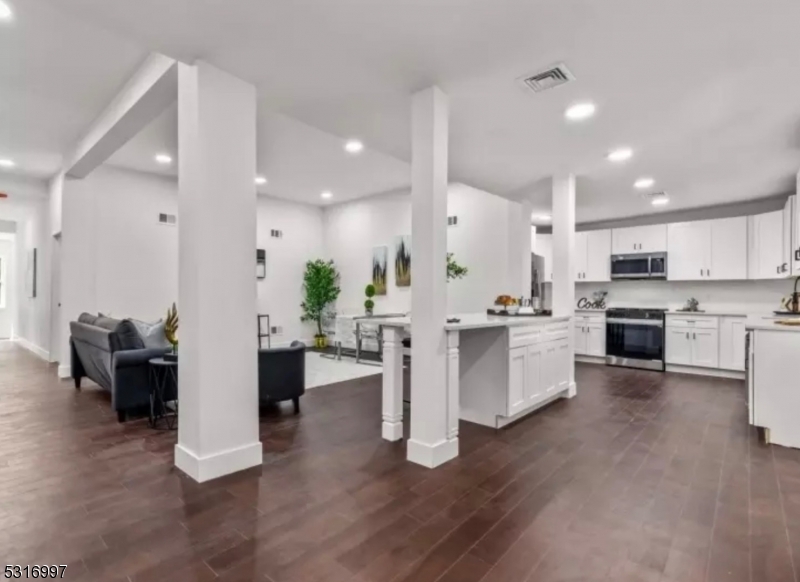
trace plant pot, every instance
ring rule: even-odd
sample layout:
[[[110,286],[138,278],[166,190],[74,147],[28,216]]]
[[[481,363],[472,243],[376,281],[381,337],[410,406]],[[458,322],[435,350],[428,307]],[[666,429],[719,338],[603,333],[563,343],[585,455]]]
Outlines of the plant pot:
[[[374,310],[372,309],[365,309],[365,312],[366,316],[371,317],[373,316],[374,312]]]
[[[325,349],[328,345],[328,341],[327,336],[323,335],[316,335],[314,339],[315,339],[315,347],[321,349]]]

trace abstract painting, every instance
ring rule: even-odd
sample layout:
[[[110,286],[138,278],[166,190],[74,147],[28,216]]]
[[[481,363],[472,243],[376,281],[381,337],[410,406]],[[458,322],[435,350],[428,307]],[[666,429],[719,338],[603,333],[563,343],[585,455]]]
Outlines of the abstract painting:
[[[409,287],[411,284],[411,237],[407,235],[395,237],[395,269],[396,285],[399,287]]]
[[[376,295],[381,296],[386,295],[387,291],[387,275],[388,253],[388,247],[385,246],[373,247],[372,262],[372,283],[375,288]]]

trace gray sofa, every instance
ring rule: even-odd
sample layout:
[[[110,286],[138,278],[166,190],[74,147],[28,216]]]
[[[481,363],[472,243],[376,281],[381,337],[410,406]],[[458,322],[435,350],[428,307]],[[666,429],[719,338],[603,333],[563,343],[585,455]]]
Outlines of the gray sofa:
[[[300,408],[299,399],[305,392],[305,344],[295,341],[287,348],[260,349],[258,353],[259,397],[260,404],[264,405],[289,400],[293,401],[295,414],[299,414]]]
[[[135,326],[130,320],[121,320],[83,313],[77,321],[70,322],[71,375],[78,390],[81,386],[81,379],[87,377],[111,394],[112,407],[117,412],[119,421],[124,422],[129,411],[149,406],[150,391],[149,360],[163,355],[169,351],[168,347],[146,347]]]

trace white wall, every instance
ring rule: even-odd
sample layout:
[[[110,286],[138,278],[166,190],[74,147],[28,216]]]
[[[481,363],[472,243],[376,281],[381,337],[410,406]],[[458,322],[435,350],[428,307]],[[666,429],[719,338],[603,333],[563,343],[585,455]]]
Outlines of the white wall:
[[[363,313],[364,287],[371,282],[372,247],[388,246],[388,270],[387,295],[375,298],[376,313],[407,312],[411,309],[410,288],[396,287],[394,272],[394,254],[395,236],[411,234],[411,200],[409,191],[365,198],[325,208],[325,250],[335,262],[342,276],[342,293],[336,307],[340,312]],[[459,184],[451,184],[448,193],[448,216],[458,216],[458,225],[448,227],[448,251],[454,253],[457,262],[469,269],[468,277],[448,283],[448,312],[455,313],[484,310],[493,303],[496,296],[509,291],[508,238],[510,207],[517,205],[497,196]],[[412,239],[412,278],[413,274],[413,243]]]
[[[158,224],[158,213],[177,213],[177,180],[103,165],[84,180],[66,179],[62,212],[62,305],[60,347],[67,356],[69,325],[81,312],[102,313],[119,318],[130,317],[145,320],[156,320],[164,317],[167,309],[178,297],[178,227]],[[258,311],[271,314],[271,325],[283,327],[283,334],[273,338],[273,345],[314,337],[310,327],[299,322],[302,278],[305,262],[310,259],[323,258],[322,237],[322,212],[319,208],[266,198],[258,198],[258,247],[267,249],[267,279],[258,282]],[[270,228],[284,231],[283,239],[270,239]],[[255,247],[252,258],[255,278]]]
[[[16,301],[17,281],[15,254],[15,234],[0,233],[0,275],[2,282],[0,289],[0,339],[10,339],[13,333],[17,317]]]
[[[51,243],[46,183],[40,181],[5,176],[0,178],[0,191],[7,193],[10,197],[0,201],[0,219],[17,222],[15,263],[17,276],[15,277],[16,311],[14,322],[14,335],[24,345],[45,359],[49,359],[50,339],[50,249]],[[37,248],[37,296],[31,299],[25,291],[25,275],[29,252]]]
[[[615,281],[608,283],[581,283],[576,285],[576,300],[591,296],[595,290],[605,290],[609,292],[607,299],[607,306],[651,307],[676,309],[683,307],[687,299],[694,297],[700,302],[700,309],[712,310],[717,309],[729,309],[733,311],[767,315],[780,308],[780,300],[792,292],[793,280],[766,280],[762,281],[679,282],[663,281]],[[548,293],[552,287],[548,284]]]

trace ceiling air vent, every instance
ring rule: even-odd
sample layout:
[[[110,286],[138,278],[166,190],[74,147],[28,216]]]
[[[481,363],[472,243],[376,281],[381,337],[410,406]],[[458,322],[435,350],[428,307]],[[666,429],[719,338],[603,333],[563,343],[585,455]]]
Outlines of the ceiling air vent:
[[[174,226],[177,224],[177,216],[173,214],[160,213],[158,220],[159,224]]]
[[[524,76],[518,79],[518,82],[528,89],[536,93],[544,91],[575,80],[575,77],[563,63],[559,63],[549,69]]]

